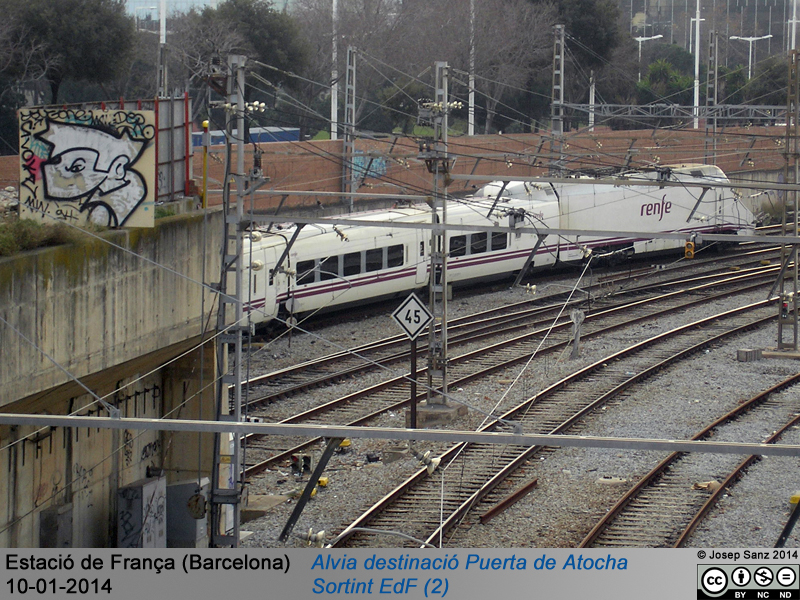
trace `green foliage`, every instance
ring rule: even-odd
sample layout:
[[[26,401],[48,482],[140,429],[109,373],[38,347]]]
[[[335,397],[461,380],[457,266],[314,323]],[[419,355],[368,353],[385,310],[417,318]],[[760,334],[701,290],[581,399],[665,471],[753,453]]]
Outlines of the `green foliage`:
[[[393,122],[391,130],[405,134],[410,134],[414,129],[418,112],[418,104],[417,99],[428,96],[431,91],[420,81],[409,78],[403,77],[382,88],[378,94],[377,103],[386,108]]]
[[[9,256],[19,251],[19,247],[15,240],[12,232],[5,225],[0,225],[0,256]]]
[[[570,45],[582,64],[585,68],[596,68],[605,62],[610,56],[615,47],[620,44],[622,37],[619,26],[620,20],[620,6],[615,0],[560,0],[558,4],[559,12],[566,30],[578,43]]]
[[[208,7],[202,13],[202,21],[220,21],[226,23],[244,39],[245,45],[241,52],[253,59],[284,71],[297,71],[301,69],[306,59],[306,49],[302,42],[295,22],[288,14],[274,10],[270,2],[263,0],[226,0],[215,9]],[[286,77],[274,69],[265,69],[259,66],[256,70],[271,81],[285,81],[291,84],[295,80]]]
[[[746,66],[739,66],[729,69],[722,66],[719,71],[719,80],[720,88],[718,92],[718,104],[744,104],[745,88],[747,84],[746,72]]]
[[[661,59],[650,64],[648,73],[637,86],[637,99],[640,104],[659,103],[666,103],[688,105],[693,104],[693,77],[689,75],[681,75],[667,60]]]
[[[0,9],[5,14],[17,15],[16,25],[25,31],[31,43],[42,45],[41,68],[50,84],[53,103],[58,102],[59,87],[67,77],[92,83],[102,83],[115,77],[126,64],[134,35],[134,23],[132,18],[125,14],[125,0],[26,0],[23,4],[17,0],[0,0]]]
[[[659,60],[663,60],[670,64],[676,72],[682,75],[689,75],[693,77],[694,73],[694,55],[687,51],[682,47],[676,44],[660,43],[652,43],[650,53],[650,63]],[[648,43],[644,44],[643,57],[647,52]],[[701,69],[705,67],[701,63]],[[704,81],[704,76],[700,79]]]
[[[154,218],[158,219],[175,215],[177,213],[173,207],[165,206],[156,206],[155,209]]]
[[[771,105],[787,105],[788,71],[785,59],[773,57],[760,63],[755,71],[751,80],[747,82],[744,92],[746,102],[750,104]]]
[[[11,79],[0,75],[0,90],[4,90],[0,95],[0,155],[11,154],[16,154],[18,151],[18,140],[19,136],[16,110],[20,107],[24,105],[24,98],[15,91]]]
[[[39,247],[59,245],[77,241],[79,233],[75,230],[62,223],[52,224],[42,224],[30,219],[19,219],[0,223],[0,256],[8,256],[21,251],[31,250]]]

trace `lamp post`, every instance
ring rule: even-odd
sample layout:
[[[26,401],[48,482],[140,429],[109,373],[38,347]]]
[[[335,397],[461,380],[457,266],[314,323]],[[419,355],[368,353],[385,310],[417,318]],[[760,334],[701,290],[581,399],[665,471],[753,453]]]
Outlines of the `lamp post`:
[[[338,7],[337,0],[332,0],[332,59],[331,82],[330,131],[330,140],[338,140],[338,100],[339,86],[338,81],[339,77],[338,72]]]
[[[166,49],[166,22],[167,18],[166,11],[166,0],[160,0],[159,9],[159,51],[158,74],[158,83],[157,87],[158,93],[158,97],[163,97],[167,95],[168,91]]]
[[[730,40],[741,40],[749,42],[749,50],[748,54],[749,58],[748,63],[748,81],[752,76],[753,44],[757,41],[770,38],[773,36],[771,34],[766,36],[754,37],[750,37],[730,36]]]
[[[663,35],[659,34],[658,35],[645,37],[642,36],[633,38],[638,42],[638,54],[639,66],[638,81],[641,81],[641,71],[642,49],[642,43],[648,41],[658,39],[663,37]]]
[[[139,16],[138,17],[140,11],[148,11],[151,15],[153,10],[158,10],[158,6],[147,6],[145,7],[138,7],[135,9],[136,21],[136,27],[137,31],[140,31],[140,22],[141,20]]]

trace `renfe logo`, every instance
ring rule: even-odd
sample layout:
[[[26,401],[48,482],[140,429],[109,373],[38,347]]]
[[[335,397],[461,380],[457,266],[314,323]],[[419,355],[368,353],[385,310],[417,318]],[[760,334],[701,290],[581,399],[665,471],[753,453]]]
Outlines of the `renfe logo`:
[[[671,201],[666,201],[666,196],[665,194],[660,202],[645,203],[641,207],[640,216],[653,216],[657,215],[660,222],[663,218],[664,214],[670,213],[672,205]]]

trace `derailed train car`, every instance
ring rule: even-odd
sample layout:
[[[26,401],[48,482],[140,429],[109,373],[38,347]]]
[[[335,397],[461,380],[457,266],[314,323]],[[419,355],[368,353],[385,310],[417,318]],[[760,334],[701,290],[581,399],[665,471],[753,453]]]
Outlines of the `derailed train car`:
[[[616,256],[658,252],[683,247],[684,240],[657,238],[658,233],[702,234],[707,233],[753,234],[755,220],[752,212],[736,198],[731,188],[702,188],[703,184],[729,182],[723,172],[714,165],[690,165],[625,175],[629,178],[654,184],[633,186],[598,184],[588,177],[560,184],[490,183],[469,197],[447,203],[447,225],[574,230],[581,235],[547,235],[541,239],[536,233],[495,231],[448,231],[448,281],[454,285],[514,275],[527,266],[533,268],[583,260],[591,253]],[[297,232],[295,226],[252,232],[245,241],[246,308],[255,324],[391,297],[428,286],[431,232],[412,224],[431,224],[431,209],[426,205],[351,214],[348,219],[398,224],[394,227],[312,224]],[[652,233],[655,237],[592,235],[592,231]],[[663,178],[685,184],[677,187],[658,185]],[[289,244],[287,256],[278,264]]]

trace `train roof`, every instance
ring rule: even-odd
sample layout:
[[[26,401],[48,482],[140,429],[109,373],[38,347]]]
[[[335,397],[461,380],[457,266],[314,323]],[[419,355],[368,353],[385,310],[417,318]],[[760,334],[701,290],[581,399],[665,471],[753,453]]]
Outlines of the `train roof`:
[[[727,176],[718,166],[698,163],[687,163],[683,164],[667,165],[649,170],[628,171],[619,174],[619,178],[655,181],[665,176],[669,179],[684,181],[688,179],[705,179],[715,181],[728,181]],[[471,197],[482,197],[495,198],[501,193],[503,199],[519,199],[526,198],[531,201],[538,201],[545,202],[553,199],[549,197],[553,194],[551,184],[528,181],[509,181],[499,180],[487,183],[476,191]],[[575,176],[569,183],[560,183],[556,186],[561,189],[571,186],[579,186],[596,185],[596,177],[588,175]]]
[[[378,209],[351,214],[338,215],[351,220],[394,222],[419,222],[430,219],[431,208],[424,204],[416,204],[407,206],[398,206],[382,209]],[[322,218],[320,223],[305,224],[299,236],[301,238],[317,235],[321,233],[332,233],[349,231],[357,226],[351,225],[338,225],[326,223]],[[263,226],[255,230],[263,236],[278,236],[285,237],[294,233],[298,225],[290,221],[282,223],[276,223],[270,228]]]
[[[479,197],[496,198],[502,188],[502,198],[528,198],[534,201],[548,201],[552,199],[547,196],[554,195],[550,184],[545,184],[533,182],[515,181],[493,181],[479,188],[471,197],[477,198]]]
[[[715,165],[696,163],[687,163],[685,164],[665,165],[665,166],[646,171],[635,171],[623,173],[622,177],[649,179],[655,179],[666,174],[673,176],[685,176],[703,179],[703,178],[726,179],[728,178],[719,166]]]

